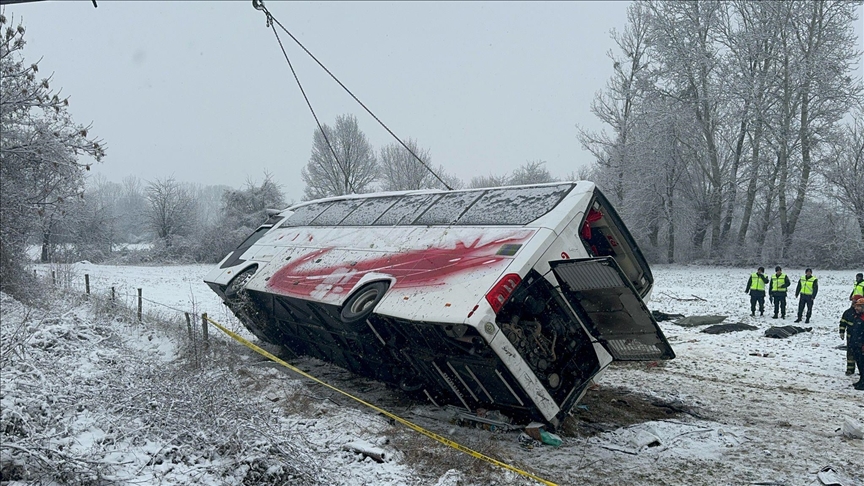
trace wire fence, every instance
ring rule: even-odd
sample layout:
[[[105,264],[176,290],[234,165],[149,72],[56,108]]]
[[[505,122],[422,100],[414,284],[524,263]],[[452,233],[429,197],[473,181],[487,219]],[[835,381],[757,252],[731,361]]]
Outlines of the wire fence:
[[[81,273],[66,265],[54,265],[48,268],[33,269],[34,277],[45,285],[57,291],[102,303],[108,307],[112,315],[131,323],[144,326],[169,323],[169,327],[181,337],[188,340],[190,356],[196,367],[200,366],[204,353],[210,350],[211,338],[209,331],[208,317],[216,318],[230,326],[234,332],[244,332],[245,328],[226,306],[222,306],[214,313],[201,312],[198,302],[193,298],[188,307],[176,304],[170,304],[148,297],[147,289],[144,285],[138,286],[124,282],[119,284],[116,278]]]

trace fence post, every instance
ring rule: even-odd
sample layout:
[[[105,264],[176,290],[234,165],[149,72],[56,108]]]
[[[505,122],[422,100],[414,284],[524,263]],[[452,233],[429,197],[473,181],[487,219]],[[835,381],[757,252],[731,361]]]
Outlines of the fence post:
[[[55,286],[56,286],[56,271],[54,270],[51,271],[52,285]]]
[[[205,349],[209,347],[208,337],[209,338],[208,330],[207,313],[202,313],[202,338]]]
[[[191,324],[191,320],[190,316],[188,312],[184,312],[187,325],[187,330],[189,335],[189,339],[192,340],[193,338],[193,329]]]
[[[137,292],[138,298],[137,317],[139,322],[143,321],[142,320],[142,289],[138,287]]]
[[[85,291],[87,296],[91,295],[90,294],[90,283],[89,274],[86,274],[84,275],[85,279]]]

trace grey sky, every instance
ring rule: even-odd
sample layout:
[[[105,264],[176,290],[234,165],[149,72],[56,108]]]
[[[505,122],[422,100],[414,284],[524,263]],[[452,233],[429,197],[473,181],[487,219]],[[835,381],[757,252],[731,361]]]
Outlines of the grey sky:
[[[552,175],[562,176],[592,161],[577,141],[575,124],[600,129],[589,109],[594,94],[603,87],[612,69],[605,52],[614,47],[608,31],[625,27],[627,2],[280,2],[264,0],[269,10],[402,139],[412,137],[431,152],[433,163],[467,181],[471,176],[508,173],[528,160],[545,160]],[[78,123],[93,123],[93,132],[107,142],[109,156],[93,170],[115,182],[132,173],[146,180],[173,175],[178,180],[240,187],[248,177],[259,182],[266,168],[281,183],[289,199],[300,200],[303,184],[299,173],[309,158],[315,124],[262,13],[254,10],[250,2],[113,2],[98,0],[98,9],[89,2],[40,2],[6,7],[6,16],[22,19],[27,29],[25,55],[30,63],[42,57],[40,73],[54,73],[54,85],[70,96],[70,110]],[[375,149],[395,141],[283,33],[283,41],[320,120],[332,125],[338,114],[353,113]]]

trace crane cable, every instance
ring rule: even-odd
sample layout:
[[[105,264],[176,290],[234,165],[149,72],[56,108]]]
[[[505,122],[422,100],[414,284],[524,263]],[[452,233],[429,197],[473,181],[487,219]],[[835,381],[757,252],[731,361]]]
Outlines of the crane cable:
[[[264,11],[267,18],[266,25],[272,29],[295,80],[305,100],[328,147],[344,177],[346,182],[352,193],[357,193],[346,169],[340,161],[339,158],[318,118],[289,58],[282,42],[274,25],[274,21],[277,22],[263,5],[263,0],[253,0],[253,5],[256,9]]]
[[[412,150],[358,98],[320,61],[285,27],[274,17],[264,5],[263,0],[252,0],[253,7],[257,10],[263,11],[267,19],[267,26],[271,27],[295,77],[299,87],[300,83],[287,55],[275,27],[277,25],[305,52],[368,113],[391,135],[426,169],[448,190],[453,189]],[[313,110],[301,85],[300,89],[309,106],[310,110]],[[320,122],[318,123],[319,129],[321,128]],[[315,116],[316,122],[318,122],[317,116]]]

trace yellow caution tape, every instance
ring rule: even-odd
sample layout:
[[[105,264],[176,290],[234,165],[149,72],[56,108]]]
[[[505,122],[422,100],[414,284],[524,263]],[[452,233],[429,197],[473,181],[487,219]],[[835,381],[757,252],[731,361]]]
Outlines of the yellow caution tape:
[[[426,429],[350,394],[324,382],[309,374],[293,366],[247,340],[208,317],[204,315],[205,319],[230,337],[258,353],[306,378],[311,380],[362,404],[438,442],[474,457],[532,479],[546,486],[557,486],[557,484],[549,481],[480,453]]]

